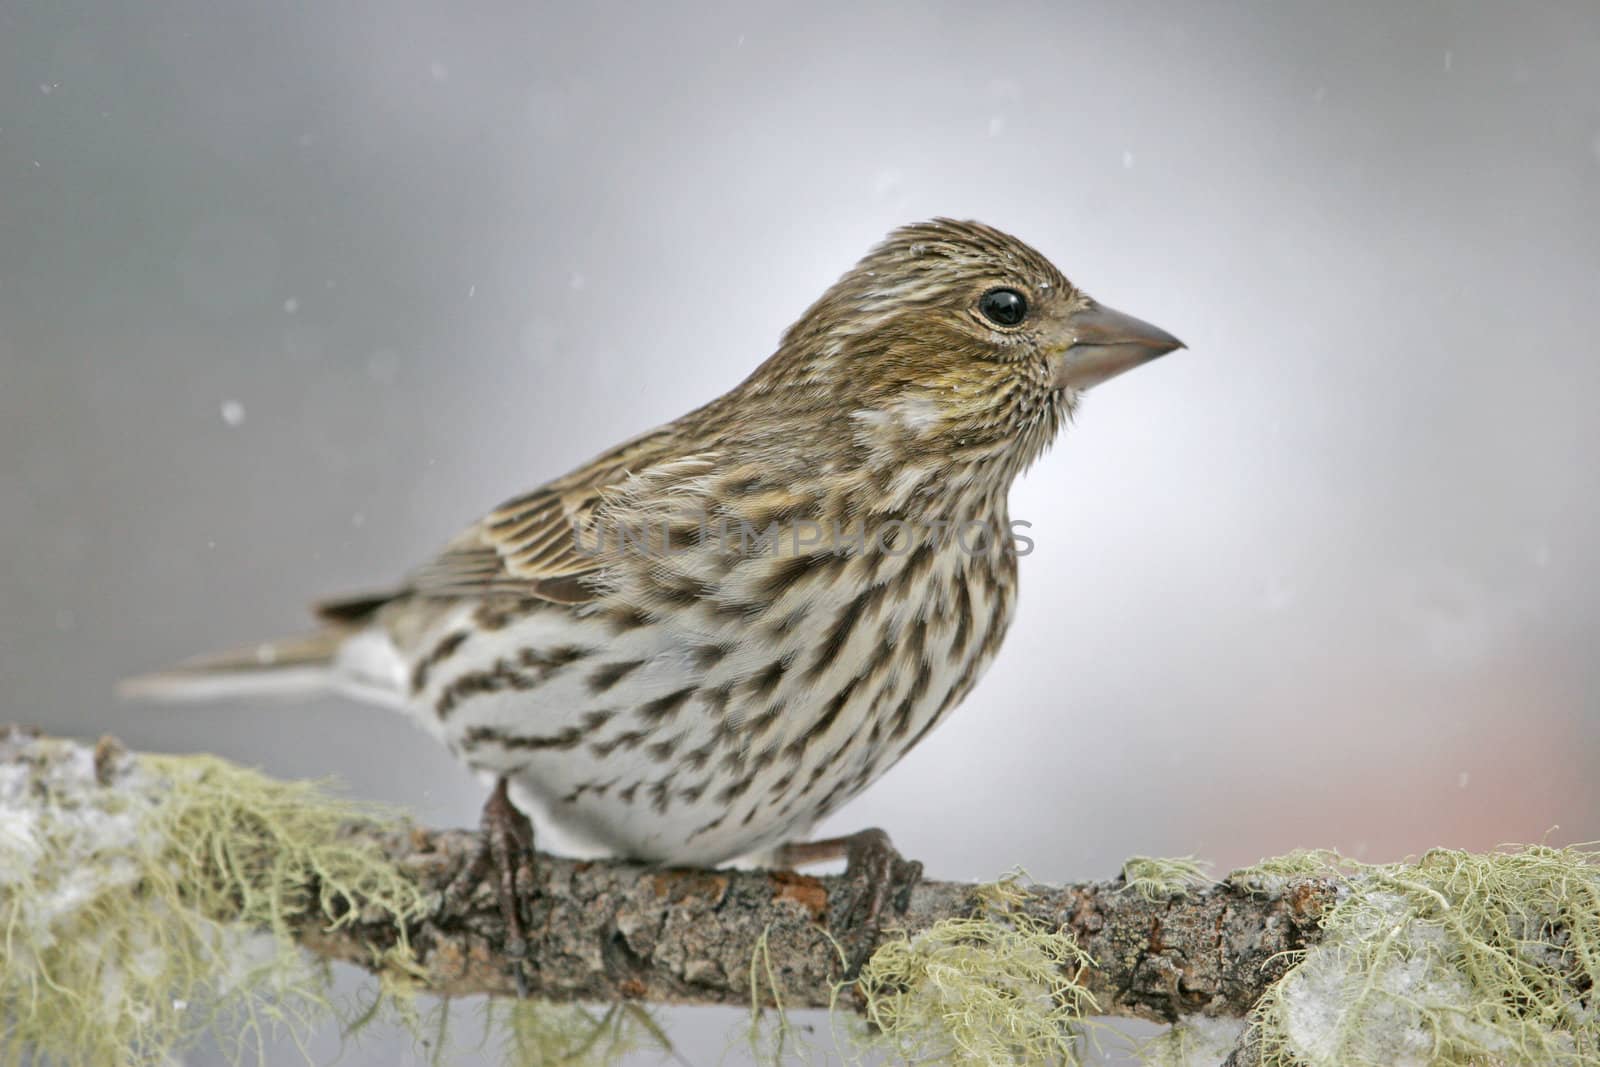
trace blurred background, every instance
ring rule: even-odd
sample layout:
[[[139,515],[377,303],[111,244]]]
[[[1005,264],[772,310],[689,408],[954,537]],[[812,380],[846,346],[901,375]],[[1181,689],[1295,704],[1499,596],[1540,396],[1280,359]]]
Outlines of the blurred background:
[[[195,653],[298,629],[308,599],[383,584],[429,555],[481,511],[731,387],[771,351],[782,328],[889,228],[935,214],[980,218],[1029,240],[1093,295],[1179,334],[1190,348],[1096,391],[1063,441],[1014,490],[1012,514],[1033,524],[1017,621],[1000,658],[959,714],[824,829],[881,825],[936,878],[990,878],[1019,863],[1041,881],[1112,877],[1128,854],[1202,855],[1223,870],[1304,845],[1387,861],[1434,846],[1600,839],[1600,419],[1600,8],[1591,3],[1468,6],[1450,3],[840,5],[275,4],[0,0],[0,715],[78,737],[114,732],[136,749],[216,752],[284,776],[338,776],[358,795],[404,805],[429,824],[474,824],[484,790],[442,750],[396,715],[341,702],[129,709],[111,697],[116,679]],[[663,1016],[689,1063],[719,1063],[738,1012],[686,1011]],[[367,1038],[343,1063],[391,1063],[419,1055],[399,1036]]]

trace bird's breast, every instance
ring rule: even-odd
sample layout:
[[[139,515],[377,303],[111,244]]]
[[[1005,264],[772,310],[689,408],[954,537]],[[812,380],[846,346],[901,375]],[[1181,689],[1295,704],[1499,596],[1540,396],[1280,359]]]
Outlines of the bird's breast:
[[[616,577],[607,595],[588,609],[540,609],[491,633],[455,622],[417,660],[417,709],[468,763],[491,773],[514,775],[539,804],[542,820],[621,854],[675,862],[712,862],[781,841],[841,805],[921,740],[968,691],[999,648],[1015,603],[1015,553],[998,531],[953,533],[904,524],[864,545],[834,541],[750,552],[685,552],[637,561]]]

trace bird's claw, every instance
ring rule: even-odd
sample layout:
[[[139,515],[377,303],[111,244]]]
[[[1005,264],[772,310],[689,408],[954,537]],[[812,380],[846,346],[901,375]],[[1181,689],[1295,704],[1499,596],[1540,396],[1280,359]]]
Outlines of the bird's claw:
[[[840,925],[853,946],[846,954],[845,980],[855,979],[878,943],[886,911],[891,908],[898,914],[903,914],[909,906],[912,891],[922,878],[923,864],[906,859],[896,849],[887,833],[880,829],[871,828],[843,837],[785,846],[778,854],[781,863],[790,866],[844,857],[846,861],[845,879],[853,885],[854,893],[848,909],[842,915]]]
[[[846,980],[854,980],[878,943],[886,910],[892,908],[895,914],[903,914],[909,906],[912,891],[922,878],[922,862],[905,859],[894,846],[886,832],[877,828],[869,828],[847,837],[845,878],[856,884],[856,896],[847,915],[848,927],[858,933],[859,945],[848,961]]]
[[[525,906],[532,893],[532,876],[527,887],[519,886],[519,874],[524,871],[534,874],[536,861],[533,827],[527,816],[512,804],[507,793],[507,782],[501,778],[485,804],[481,818],[482,842],[474,854],[447,886],[443,895],[443,907],[449,909],[464,904],[485,874],[493,874],[497,900],[505,929],[503,952],[511,964],[518,998],[526,998],[529,993],[528,957],[529,951],[527,932],[530,920]]]

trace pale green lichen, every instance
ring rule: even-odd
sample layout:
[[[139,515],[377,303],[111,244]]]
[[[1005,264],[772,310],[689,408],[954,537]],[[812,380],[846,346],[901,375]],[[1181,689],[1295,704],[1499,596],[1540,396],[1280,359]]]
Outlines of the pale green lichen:
[[[1271,899],[1280,896],[1292,884],[1310,879],[1341,877],[1358,869],[1361,865],[1345,858],[1331,850],[1302,849],[1293,851],[1282,856],[1266,859],[1250,867],[1234,870],[1228,874],[1224,881],[1257,896]]]
[[[302,1048],[316,1027],[336,1021],[351,1035],[378,1021],[408,1031],[440,1063],[452,1062],[460,1045],[474,1043],[470,1028],[459,1044],[448,1031],[449,1002],[415,997],[406,929],[430,911],[429,897],[376,848],[347,831],[401,826],[394,812],[334,797],[317,784],[280,782],[209,756],[126,756],[112,746],[103,762],[86,746],[0,729],[0,1065],[166,1065],[207,1032],[234,1061],[274,1062],[281,1041]],[[604,1012],[534,1001],[488,1002],[477,1045],[499,1044],[507,1063],[594,1067],[617,1063],[632,1049],[669,1046],[659,1028],[635,1005]],[[392,923],[394,947],[375,953],[372,963],[383,975],[363,1009],[334,1005],[327,965],[311,962],[291,938],[291,927],[315,921],[334,928],[358,917]]]
[[[878,947],[863,969],[855,990],[864,999],[866,1020],[879,1032],[878,1042],[904,1060],[962,1065],[1078,1063],[1084,1019],[1098,1007],[1080,978],[1093,962],[1065,930],[1048,927],[1024,911],[1027,895],[1014,878],[981,888],[977,912],[972,917],[943,919],[911,938],[894,939]]]
[[[1208,874],[1209,865],[1192,857],[1160,858],[1136,856],[1125,861],[1122,872],[1124,891],[1133,893],[1146,901],[1157,902],[1185,898],[1193,890],[1214,884]]]
[[[750,1011],[743,1027],[730,1036],[729,1051],[743,1045],[748,1062],[762,1065],[860,1063],[859,1052],[871,1043],[871,1037],[859,1016],[840,1010],[840,999],[854,983],[844,982],[834,985],[826,1018],[835,1049],[823,1049],[814,1041],[815,1026],[797,1022],[785,1002],[781,981],[782,961],[773,956],[769,926],[759,937],[753,949],[749,969]],[[824,930],[843,968],[847,962],[845,950]],[[803,1011],[802,1016],[817,1014]]]
[[[1345,889],[1323,919],[1323,938],[1261,999],[1254,1018],[1267,1067],[1475,1067],[1480,1064],[1570,1067],[1600,1063],[1600,854],[1587,847],[1525,846],[1482,855],[1437,848],[1413,864],[1366,865],[1328,854],[1305,854],[1288,863],[1235,873],[1241,885],[1263,878],[1339,877]]]
[[[300,1042],[327,1013],[327,977],[292,945],[288,926],[308,917],[334,926],[353,917],[355,908],[394,920],[398,940],[387,964],[405,967],[405,925],[427,911],[423,892],[380,853],[342,833],[347,824],[389,818],[370,807],[331,797],[312,784],[281,782],[210,757],[116,757],[117,788],[100,788],[96,780],[105,770],[86,747],[12,732],[0,734],[0,896],[0,1063],[112,1065],[165,1063],[208,1030],[235,1055],[265,1060],[267,1042],[285,1036]]]

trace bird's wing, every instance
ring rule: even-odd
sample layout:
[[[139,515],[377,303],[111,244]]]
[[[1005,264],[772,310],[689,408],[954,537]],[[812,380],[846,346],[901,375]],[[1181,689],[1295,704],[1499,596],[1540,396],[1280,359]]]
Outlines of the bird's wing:
[[[591,535],[598,511],[609,501],[636,496],[644,484],[653,489],[708,473],[717,463],[711,454],[684,456],[675,449],[673,435],[664,429],[642,435],[539,488],[502,504],[449,543],[439,556],[409,575],[403,587],[393,593],[326,601],[315,606],[319,618],[335,623],[363,620],[390,600],[403,596],[448,599],[506,595],[571,605],[587,602],[597,595],[589,579],[607,567],[618,547],[616,538]]]

